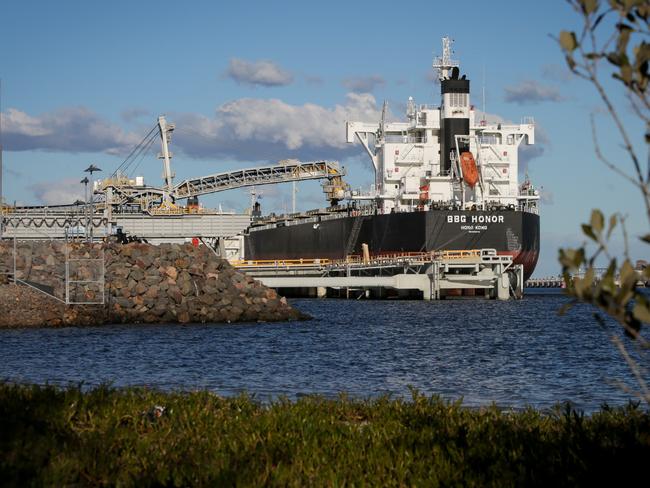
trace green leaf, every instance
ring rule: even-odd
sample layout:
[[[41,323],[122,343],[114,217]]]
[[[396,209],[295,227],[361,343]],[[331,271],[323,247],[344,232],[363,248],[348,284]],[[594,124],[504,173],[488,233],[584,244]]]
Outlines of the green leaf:
[[[593,267],[589,267],[585,273],[583,280],[588,283],[591,285],[592,284],[594,280],[595,272]]]
[[[620,272],[620,281],[622,286],[629,281],[633,280],[635,281],[637,280],[637,276],[636,272],[627,258],[621,267]]]
[[[606,57],[609,62],[613,65],[616,66],[620,66],[621,64],[621,58],[617,53],[611,52],[612,53],[608,53]]]
[[[624,54],[627,49],[627,46],[630,41],[630,36],[634,30],[629,25],[620,23],[616,26],[618,29],[618,38],[616,41],[616,48],[619,54]]]
[[[565,56],[565,58],[566,62],[570,70],[575,73],[576,71],[576,67],[577,65],[572,55],[569,54]]]
[[[624,82],[628,86],[631,82],[633,77],[633,73],[632,68],[630,65],[623,65],[624,66],[621,66],[620,74],[621,72],[620,77]]]
[[[576,295],[584,299],[588,299],[591,294],[590,291],[593,283],[594,277],[594,271],[593,267],[589,267],[582,278],[575,278],[575,287]]]
[[[594,12],[598,9],[598,0],[580,0],[583,9],[586,14],[590,14]]]
[[[615,258],[611,260],[605,273],[605,276],[608,276],[613,278],[616,272],[617,266],[617,262],[616,258]]]
[[[604,225],[604,217],[601,211],[597,209],[593,209],[591,214],[590,223],[591,227],[596,235],[601,235]]]
[[[562,48],[566,51],[571,52],[575,50],[578,45],[574,32],[565,31],[561,31],[559,39],[560,44]]]
[[[636,62],[639,64],[650,59],[650,45],[644,41],[640,45],[634,46],[633,53],[636,59]]]
[[[613,231],[617,224],[618,219],[616,214],[614,214],[610,216],[609,223],[609,227],[607,235],[607,239],[609,239]]]
[[[638,17],[643,20],[646,21],[648,16],[650,13],[650,6],[646,4],[638,7],[636,12],[637,16]]]
[[[598,241],[598,239],[596,235],[595,235],[591,226],[587,224],[582,224],[581,226],[584,234],[588,237],[594,241]]]
[[[633,312],[633,316],[640,321],[647,323],[650,323],[650,309],[647,304],[640,301],[636,301],[638,302],[634,305]]]
[[[625,6],[626,9],[628,10],[632,8],[637,5],[640,5],[645,0],[624,0],[623,2]]]
[[[615,282],[614,278],[616,271],[617,266],[617,262],[615,258],[611,260],[605,273],[601,276],[600,287],[603,291],[611,294],[615,292],[616,290]]]
[[[584,261],[585,251],[581,248],[579,249],[559,249],[559,260],[562,265],[568,270],[574,270],[579,268]]]

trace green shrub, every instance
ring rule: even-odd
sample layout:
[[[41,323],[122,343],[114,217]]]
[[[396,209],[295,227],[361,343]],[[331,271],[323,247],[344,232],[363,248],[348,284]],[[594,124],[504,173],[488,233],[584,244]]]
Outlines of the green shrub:
[[[635,405],[615,409],[605,408],[587,417],[567,406],[544,412],[528,409],[514,413],[494,407],[475,409],[414,393],[410,400],[392,399],[352,400],[342,396],[335,400],[309,396],[294,402],[283,399],[265,405],[245,395],[225,399],[205,391],[165,393],[147,389],[115,389],[104,386],[84,393],[78,388],[62,388],[0,384],[0,479],[4,485],[208,485],[217,486],[240,485],[348,485],[488,486],[620,484],[644,473],[644,461],[650,458],[650,416]],[[154,406],[164,406],[164,412],[158,418]]]

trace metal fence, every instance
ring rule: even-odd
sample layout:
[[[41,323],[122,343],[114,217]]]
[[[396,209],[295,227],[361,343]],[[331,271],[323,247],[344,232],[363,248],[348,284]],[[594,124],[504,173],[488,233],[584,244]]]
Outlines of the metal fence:
[[[53,239],[45,233],[38,239],[21,239],[17,237],[16,229],[8,224],[0,242],[4,242],[2,259],[0,259],[0,274],[13,284],[27,286],[67,305],[105,305],[105,261],[104,248],[90,245],[83,245],[81,239],[66,240],[64,241]],[[40,272],[35,278],[31,263],[35,255],[30,254],[29,266],[23,262],[24,270],[19,263],[19,249],[24,245],[35,246],[39,243],[56,242],[62,243],[63,253],[52,253],[44,257],[45,263],[40,265]]]

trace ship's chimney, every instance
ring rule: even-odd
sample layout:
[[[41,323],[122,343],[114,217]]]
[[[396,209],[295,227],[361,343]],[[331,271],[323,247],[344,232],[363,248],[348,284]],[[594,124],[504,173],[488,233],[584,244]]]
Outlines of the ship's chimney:
[[[459,79],[459,71],[458,67],[453,67],[449,78],[441,80],[442,109],[441,114],[442,121],[441,122],[442,131],[441,146],[441,171],[445,174],[449,174],[451,167],[451,160],[450,155],[451,151],[456,151],[455,135],[469,135],[469,113],[470,109],[469,100],[470,82],[464,76]],[[459,151],[461,152],[469,150],[468,144],[459,142]]]

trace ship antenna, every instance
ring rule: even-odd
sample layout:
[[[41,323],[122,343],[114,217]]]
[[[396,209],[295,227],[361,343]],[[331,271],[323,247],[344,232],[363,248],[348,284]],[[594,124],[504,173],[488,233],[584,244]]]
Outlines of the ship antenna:
[[[385,130],[386,117],[387,107],[387,102],[388,101],[384,100],[382,108],[381,120],[381,124],[380,126],[382,137],[384,136]]]
[[[486,121],[486,98],[485,94],[486,76],[485,64],[483,64],[483,76],[482,97],[482,101],[483,121],[482,119],[483,125],[485,125]]]
[[[451,56],[453,53],[452,46],[453,40],[446,36],[442,38],[442,56],[435,57],[433,62],[432,67],[438,71],[438,79],[441,81],[449,77],[449,70],[455,67],[459,67],[458,61],[452,60]]]
[[[251,204],[251,213],[252,211],[257,198],[257,194],[256,190],[255,185],[253,185],[250,190]]]

